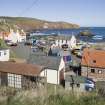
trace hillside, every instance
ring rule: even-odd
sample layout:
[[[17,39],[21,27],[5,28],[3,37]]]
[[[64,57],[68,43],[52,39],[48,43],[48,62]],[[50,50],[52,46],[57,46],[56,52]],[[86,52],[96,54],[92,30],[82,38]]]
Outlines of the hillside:
[[[68,29],[75,28],[79,28],[79,25],[69,23],[65,22],[51,22],[38,19],[33,18],[19,17],[5,17],[1,16],[0,19],[0,30],[6,31],[4,30],[9,30],[9,28],[17,29],[21,29],[21,28],[25,30],[26,31],[28,31],[36,29],[47,29],[45,28],[52,29]]]

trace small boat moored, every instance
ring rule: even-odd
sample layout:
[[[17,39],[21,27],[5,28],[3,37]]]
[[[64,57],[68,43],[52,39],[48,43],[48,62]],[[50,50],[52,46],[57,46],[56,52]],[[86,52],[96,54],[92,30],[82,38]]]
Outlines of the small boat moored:
[[[103,36],[99,35],[95,35],[95,37],[94,35],[92,39],[95,40],[103,40]]]

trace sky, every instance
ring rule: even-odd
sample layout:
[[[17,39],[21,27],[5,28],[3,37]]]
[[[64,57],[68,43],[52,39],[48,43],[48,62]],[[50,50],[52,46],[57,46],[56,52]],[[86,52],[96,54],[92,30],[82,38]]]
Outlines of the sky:
[[[101,27],[105,26],[105,0],[0,0],[0,16],[11,16],[18,17],[16,16],[27,17],[31,17],[45,20],[52,21],[63,21],[77,24],[81,26],[94,26]]]

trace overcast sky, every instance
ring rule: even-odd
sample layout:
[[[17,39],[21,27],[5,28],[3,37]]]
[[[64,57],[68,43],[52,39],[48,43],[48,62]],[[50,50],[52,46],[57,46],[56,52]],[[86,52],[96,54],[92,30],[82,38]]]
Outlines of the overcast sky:
[[[79,24],[81,26],[105,26],[105,0],[0,0],[0,15],[3,16],[19,16],[30,17],[42,19],[46,20],[55,21],[64,21]],[[34,5],[32,7],[32,5],[34,1]],[[30,7],[32,8],[28,9],[26,9]]]

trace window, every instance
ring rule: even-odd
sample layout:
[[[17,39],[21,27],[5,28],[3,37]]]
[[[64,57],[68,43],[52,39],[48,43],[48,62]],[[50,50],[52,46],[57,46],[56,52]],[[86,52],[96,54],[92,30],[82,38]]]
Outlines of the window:
[[[8,54],[6,53],[8,52],[4,51],[4,55]]]
[[[21,88],[21,75],[12,74],[8,73],[8,86],[17,88]]]
[[[98,70],[98,73],[101,74],[102,74],[102,70]]]
[[[95,73],[95,69],[91,69],[91,73]]]
[[[93,60],[93,63],[96,63],[96,60]]]

